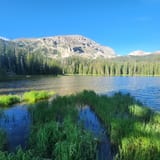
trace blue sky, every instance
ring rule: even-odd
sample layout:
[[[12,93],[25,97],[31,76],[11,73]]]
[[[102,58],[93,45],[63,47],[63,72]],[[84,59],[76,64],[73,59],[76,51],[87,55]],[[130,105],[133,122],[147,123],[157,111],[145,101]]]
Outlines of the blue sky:
[[[1,0],[0,5],[0,36],[6,37],[12,39],[26,37],[39,37],[60,35],[75,34],[80,34],[92,39],[101,44],[112,47],[116,52],[118,54],[126,54],[134,50],[143,50],[148,52],[153,51],[160,50],[160,0]]]

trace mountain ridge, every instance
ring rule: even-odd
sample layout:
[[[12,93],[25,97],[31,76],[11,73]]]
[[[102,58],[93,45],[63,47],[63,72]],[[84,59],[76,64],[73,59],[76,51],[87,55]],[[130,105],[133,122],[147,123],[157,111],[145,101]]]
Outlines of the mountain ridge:
[[[111,47],[105,46],[102,45],[93,40],[82,35],[76,34],[73,35],[66,35],[48,36],[25,38],[21,38],[13,39],[13,40],[0,36],[0,40],[3,41],[3,44],[14,47],[19,49],[23,49],[26,52],[30,51],[29,52],[33,53],[38,52],[47,56],[54,59],[59,58],[64,58],[73,56],[77,56],[94,59],[101,57],[102,58],[115,58],[123,55],[117,55],[115,51]],[[159,50],[152,52],[146,52],[142,50],[135,50],[125,55],[122,56],[142,56],[140,57],[160,54]]]
[[[82,57],[95,59],[99,57],[106,58],[111,58],[116,57],[116,53],[115,52],[112,48],[105,46],[101,45],[93,40],[90,39],[81,35],[57,35],[59,36],[54,36],[35,38],[20,38],[12,40],[10,41],[14,43],[15,43],[16,46],[21,49],[28,50],[31,52],[39,52],[43,54],[47,54],[50,58],[64,58],[72,56],[78,56]]]

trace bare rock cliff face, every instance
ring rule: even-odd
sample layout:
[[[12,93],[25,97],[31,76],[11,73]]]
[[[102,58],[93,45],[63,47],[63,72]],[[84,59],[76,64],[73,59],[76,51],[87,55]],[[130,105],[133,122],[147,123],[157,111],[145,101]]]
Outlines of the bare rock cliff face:
[[[41,38],[23,39],[18,39],[14,40],[14,41],[18,48],[21,48],[26,49],[30,52],[39,52],[43,54],[47,55],[52,58],[63,58],[73,56],[79,56],[87,58],[92,58],[94,59],[99,57],[106,58],[111,58],[116,56],[116,55],[113,49],[108,47],[102,46],[94,41],[83,36],[79,35],[66,35],[68,36],[63,36],[45,37]]]

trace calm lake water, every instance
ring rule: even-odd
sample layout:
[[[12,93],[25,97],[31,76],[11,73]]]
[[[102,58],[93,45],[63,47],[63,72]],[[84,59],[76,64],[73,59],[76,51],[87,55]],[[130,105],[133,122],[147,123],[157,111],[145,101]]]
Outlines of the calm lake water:
[[[150,107],[155,110],[160,111],[160,77],[107,77],[85,76],[62,76],[58,77],[46,76],[38,76],[36,77],[31,77],[27,78],[24,80],[13,81],[7,82],[0,82],[0,94],[17,93],[21,93],[25,91],[34,90],[32,89],[41,90],[53,90],[57,92],[58,94],[62,95],[69,94],[81,91],[85,89],[93,90],[98,93],[101,94],[106,94],[110,95],[116,92],[120,91],[124,93],[129,93],[139,100],[145,105]]]
[[[17,146],[21,145],[22,148],[25,148],[26,145],[28,140],[29,135],[30,127],[31,122],[29,112],[27,108],[27,105],[18,104],[10,108],[6,109],[3,111],[3,115],[1,115],[0,120],[0,128],[2,128],[5,130],[7,137],[7,142],[8,140],[7,146],[7,150],[10,151],[15,151]]]
[[[73,93],[81,91],[85,89],[92,90],[99,94],[105,94],[110,96],[116,92],[129,93],[137,99],[139,100],[145,105],[157,111],[160,111],[160,77],[106,77],[84,76],[62,76],[58,77],[44,76],[39,76],[37,77],[31,77],[24,80],[11,81],[7,82],[0,82],[0,94],[14,94],[12,93],[20,94],[26,91],[33,90],[33,89],[38,90],[53,90],[59,94],[64,95]],[[29,113],[27,109],[26,105],[21,104],[17,104],[10,108],[4,110],[4,115],[0,119],[0,127],[6,131],[8,140],[8,151],[15,151],[16,147],[20,145],[25,148],[29,135],[30,127],[31,122]],[[95,136],[101,135],[102,140],[98,149],[99,157],[100,160],[106,160],[101,157],[107,157],[107,159],[112,159],[110,151],[110,145],[109,140],[105,133],[105,130],[95,114],[91,111],[89,107],[86,107],[79,111],[80,119],[84,121],[84,127],[92,131]]]

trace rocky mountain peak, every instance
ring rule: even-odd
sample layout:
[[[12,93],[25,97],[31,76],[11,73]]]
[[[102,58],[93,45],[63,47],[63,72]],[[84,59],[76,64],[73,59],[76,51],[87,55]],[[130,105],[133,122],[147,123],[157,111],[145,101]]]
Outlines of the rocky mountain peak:
[[[52,58],[63,58],[67,57],[74,56],[74,55],[88,58],[98,58],[96,57],[110,58],[115,57],[115,53],[113,49],[109,47],[103,46],[90,39],[80,35],[65,35],[61,36],[46,37],[38,38],[31,38],[25,39],[26,38],[21,39],[17,39],[13,41],[18,44],[19,47],[28,48],[29,48],[30,51],[34,52],[38,51],[42,53],[43,52]]]

